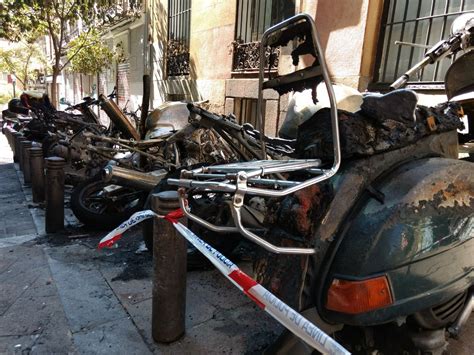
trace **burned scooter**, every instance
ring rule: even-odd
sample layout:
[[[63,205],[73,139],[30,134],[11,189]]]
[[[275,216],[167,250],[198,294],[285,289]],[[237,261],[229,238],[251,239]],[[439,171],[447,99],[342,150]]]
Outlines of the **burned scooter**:
[[[189,220],[226,237],[230,233],[238,233],[254,243],[259,254],[253,264],[257,280],[290,305],[297,309],[355,353],[422,353],[441,354],[446,347],[445,332],[457,337],[474,306],[473,286],[474,282],[474,168],[471,162],[458,160],[457,128],[463,128],[460,119],[462,111],[458,103],[448,103],[432,108],[418,106],[416,93],[405,90],[365,98],[360,111],[355,113],[337,111],[333,91],[313,20],[309,15],[300,14],[268,29],[263,36],[260,57],[260,89],[276,89],[280,93],[314,87],[324,80],[331,103],[330,109],[321,110],[299,127],[294,159],[268,160],[262,135],[262,160],[182,170],[180,179],[168,179],[168,184],[179,186],[180,204]],[[291,74],[264,80],[264,46],[276,47],[291,44],[295,36],[301,41],[292,54],[308,53],[316,57],[313,65]],[[214,224],[192,209],[192,199],[205,199],[207,195],[227,197],[233,224]],[[310,349],[286,332],[271,350],[289,353],[311,353]],[[257,198],[265,217],[259,229],[248,226],[242,216],[242,210],[251,206]],[[464,27],[446,41],[458,37],[464,44],[473,45],[471,27]],[[264,128],[262,113],[262,93],[259,94],[259,126]]]

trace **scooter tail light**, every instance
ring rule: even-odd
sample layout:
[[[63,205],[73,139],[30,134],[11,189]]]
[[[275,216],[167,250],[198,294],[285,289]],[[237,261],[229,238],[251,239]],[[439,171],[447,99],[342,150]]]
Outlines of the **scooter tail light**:
[[[357,281],[339,279],[334,278],[328,292],[326,308],[333,311],[350,314],[357,314],[366,312],[392,305],[393,301],[388,280],[386,276],[379,277]]]

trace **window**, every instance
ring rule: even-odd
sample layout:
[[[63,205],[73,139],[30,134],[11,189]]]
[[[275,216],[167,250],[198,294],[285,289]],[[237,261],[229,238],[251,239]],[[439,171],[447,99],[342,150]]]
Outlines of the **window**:
[[[166,67],[168,76],[189,75],[189,60],[190,30],[191,8],[191,0],[168,0],[168,33],[167,54]]]
[[[449,36],[452,22],[460,14],[474,10],[474,0],[389,0],[385,2],[382,22],[379,52],[377,60],[377,69],[375,75],[375,82],[388,84],[393,82],[407,70],[419,61],[423,59],[426,48]],[[418,78],[412,78],[411,86],[425,86],[435,88],[444,81],[444,76],[452,60],[447,58],[433,65],[429,65],[423,70]],[[395,41],[417,44],[416,46],[402,45],[396,45]]]
[[[237,118],[239,124],[250,123],[254,128],[258,129],[258,124],[257,105],[258,101],[257,99],[243,98],[236,98],[234,102],[234,113]],[[265,100],[264,102],[264,108],[265,106]]]
[[[233,67],[233,72],[247,72],[258,71],[259,67],[259,42],[265,30],[274,25],[294,15],[295,13],[295,0],[237,0],[237,11],[234,48]],[[273,67],[277,67],[277,61],[274,61]]]

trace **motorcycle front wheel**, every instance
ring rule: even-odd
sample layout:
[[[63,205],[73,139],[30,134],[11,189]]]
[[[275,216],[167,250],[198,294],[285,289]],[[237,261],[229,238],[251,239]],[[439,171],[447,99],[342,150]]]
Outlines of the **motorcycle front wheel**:
[[[94,229],[107,230],[114,228],[127,219],[134,213],[143,209],[147,194],[142,191],[103,182],[100,175],[86,180],[75,187],[71,195],[70,206],[76,217],[86,226]]]

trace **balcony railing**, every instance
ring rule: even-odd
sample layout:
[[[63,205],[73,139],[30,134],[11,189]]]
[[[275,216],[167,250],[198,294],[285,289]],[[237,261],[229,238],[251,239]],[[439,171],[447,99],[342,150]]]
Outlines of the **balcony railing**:
[[[253,73],[259,71],[259,60],[260,42],[239,43],[237,40],[233,44],[233,60],[232,71],[235,73]],[[270,71],[277,71],[280,53],[279,48],[272,51],[268,47],[266,50],[266,67],[268,70],[268,63],[270,63]]]
[[[121,22],[125,20],[134,19],[138,18],[141,14],[143,9],[143,0],[115,0],[117,1],[111,2],[110,7],[104,13],[102,20],[107,26],[112,26]]]

